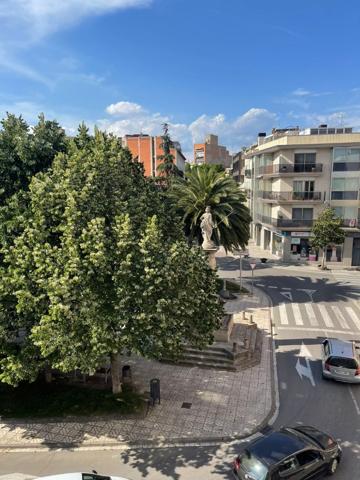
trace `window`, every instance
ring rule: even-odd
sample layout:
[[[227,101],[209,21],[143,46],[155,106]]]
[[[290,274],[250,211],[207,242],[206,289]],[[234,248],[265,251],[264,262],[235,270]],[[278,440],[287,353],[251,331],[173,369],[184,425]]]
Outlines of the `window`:
[[[315,167],[316,161],[316,153],[295,153],[294,160],[294,171],[297,172],[308,172],[312,171],[312,168]]]
[[[292,211],[292,219],[295,220],[312,220],[313,218],[313,209],[311,208],[293,208]]]
[[[240,458],[242,466],[247,473],[255,480],[264,480],[267,476],[268,472],[268,468],[260,461],[249,453],[248,454],[244,453]]]
[[[323,345],[324,345],[324,351],[326,356],[329,356],[330,352],[329,348],[329,344],[328,341],[325,341]]]
[[[301,452],[296,456],[298,462],[300,466],[304,466],[313,462],[320,459],[320,455],[318,452],[310,450],[306,450],[308,451]]]
[[[338,357],[331,357],[328,361],[329,364],[334,367],[340,367],[348,369],[356,370],[358,368],[358,364],[356,360],[352,358]]]
[[[296,470],[297,466],[295,459],[296,458],[292,458],[287,460],[279,466],[279,473],[282,475],[287,475],[291,473],[292,471]]]
[[[333,171],[360,171],[360,148],[334,148],[333,159]]]
[[[332,191],[331,198],[334,200],[357,200],[358,196],[359,184],[359,178],[355,177],[354,178],[350,177],[334,177],[332,181]]]

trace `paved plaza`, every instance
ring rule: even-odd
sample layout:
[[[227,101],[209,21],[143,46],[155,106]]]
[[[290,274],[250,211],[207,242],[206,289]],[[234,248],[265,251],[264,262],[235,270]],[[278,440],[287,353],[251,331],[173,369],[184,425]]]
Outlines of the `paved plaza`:
[[[175,444],[185,442],[204,442],[224,440],[246,436],[260,428],[268,419],[274,408],[273,376],[272,367],[273,363],[272,340],[270,332],[270,311],[267,298],[257,289],[254,296],[233,300],[226,303],[226,311],[231,312],[240,312],[244,310],[252,314],[259,328],[264,331],[264,339],[260,364],[244,371],[235,372],[184,366],[162,363],[132,356],[124,359],[124,364],[131,365],[133,380],[138,388],[143,391],[149,390],[149,379],[159,378],[161,383],[161,403],[150,409],[149,413],[140,418],[133,417],[125,418],[69,419],[65,421],[11,421],[3,420],[0,424],[0,447],[3,451],[12,448],[41,448],[83,446],[109,446],[115,444]]]

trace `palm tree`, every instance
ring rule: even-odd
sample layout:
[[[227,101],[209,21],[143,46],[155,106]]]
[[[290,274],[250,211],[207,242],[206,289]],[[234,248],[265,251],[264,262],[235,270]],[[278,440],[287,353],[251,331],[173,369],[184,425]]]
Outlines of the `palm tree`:
[[[202,240],[200,225],[200,219],[205,210],[206,206],[210,206],[215,226],[213,233],[213,239],[218,245],[222,245],[226,251],[245,247],[248,242],[250,234],[249,226],[251,221],[250,211],[245,204],[246,199],[234,179],[210,165],[187,166],[184,178],[175,178],[172,183],[169,194],[176,202],[179,210],[183,217],[186,233],[191,244],[194,238],[200,244]]]

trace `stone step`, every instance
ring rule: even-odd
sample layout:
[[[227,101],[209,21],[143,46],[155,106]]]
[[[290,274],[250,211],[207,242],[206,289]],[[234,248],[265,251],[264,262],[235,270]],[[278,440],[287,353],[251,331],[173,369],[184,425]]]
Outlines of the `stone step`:
[[[222,358],[230,360],[232,359],[231,354],[230,352],[225,350],[226,349],[212,349],[208,348],[200,350],[196,349],[197,348],[186,347],[184,350],[184,356],[193,355],[197,355],[207,357],[211,357]]]
[[[214,362],[210,362],[206,360],[201,360],[197,359],[196,361],[192,361],[191,359],[183,358],[185,359],[181,359],[176,362],[177,365],[194,366],[204,368],[223,370],[230,371],[235,371],[237,370],[232,363],[226,364],[218,363]]]
[[[187,360],[195,362],[199,361],[214,364],[233,365],[233,361],[230,358],[217,356],[203,355],[201,353],[197,352],[198,353],[192,353],[194,354],[188,353],[184,354],[181,358],[181,360]]]

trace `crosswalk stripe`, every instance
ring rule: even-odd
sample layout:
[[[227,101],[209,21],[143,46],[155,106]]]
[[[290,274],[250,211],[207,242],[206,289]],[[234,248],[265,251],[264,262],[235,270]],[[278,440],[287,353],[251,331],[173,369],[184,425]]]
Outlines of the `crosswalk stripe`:
[[[302,315],[301,312],[300,307],[298,303],[294,303],[292,304],[294,315],[296,325],[303,325]]]
[[[331,307],[335,314],[342,328],[347,329],[349,329],[350,328],[348,324],[345,319],[340,310],[337,306],[333,306]]]
[[[320,312],[325,324],[327,328],[333,328],[334,326],[333,322],[324,304],[317,304],[317,306]]]
[[[314,310],[311,303],[306,303],[305,306],[306,312],[307,310],[308,317],[310,321],[311,326],[318,326],[319,324]]]
[[[279,308],[280,320],[281,324],[289,324],[288,318],[287,316],[285,303],[281,303],[279,304]]]
[[[346,310],[357,328],[360,330],[360,321],[359,317],[354,310],[350,307],[346,307]]]

